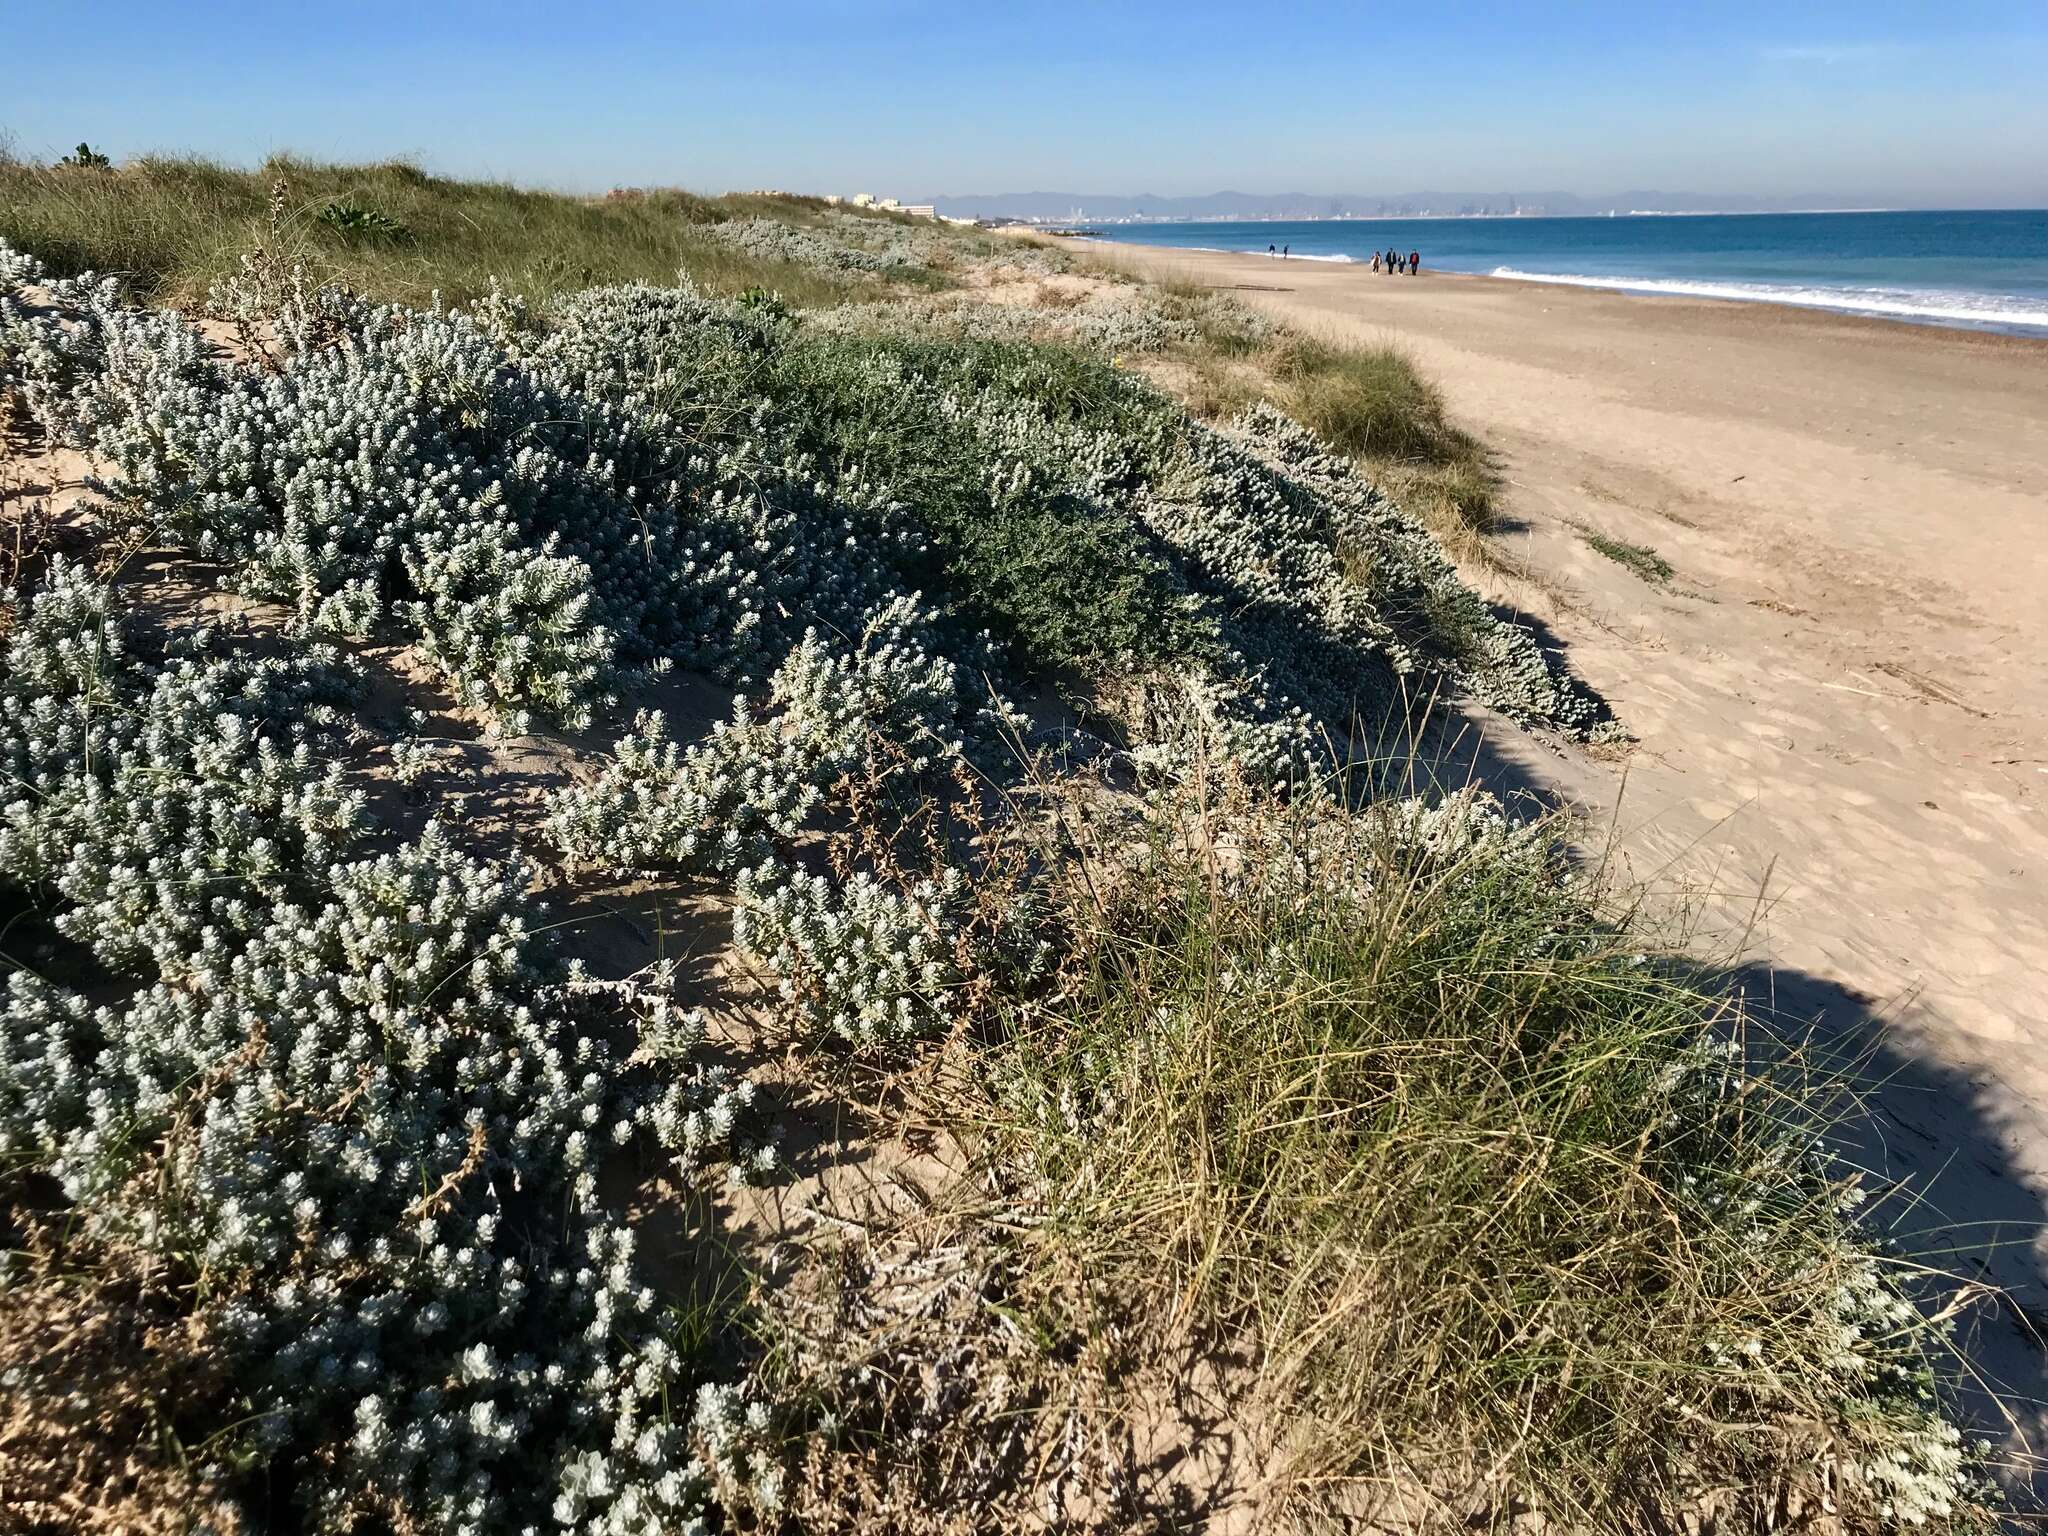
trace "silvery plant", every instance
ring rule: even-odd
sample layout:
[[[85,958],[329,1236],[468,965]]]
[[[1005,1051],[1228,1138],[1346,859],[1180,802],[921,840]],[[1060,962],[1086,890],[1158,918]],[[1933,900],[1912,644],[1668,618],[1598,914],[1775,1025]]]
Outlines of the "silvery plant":
[[[730,720],[717,724],[707,740],[684,747],[669,736],[666,718],[658,711],[642,711],[593,782],[561,791],[551,807],[546,829],[551,840],[573,864],[622,872],[665,869],[694,874],[731,874],[768,854],[772,838],[792,838],[821,793],[802,746],[774,722],[757,719],[742,699]]]
[[[1398,508],[1351,463],[1273,407],[1258,404],[1233,423],[1232,435],[1257,457],[1282,497],[1304,496],[1321,505],[1324,519],[1315,542],[1334,554],[1353,553],[1372,573],[1368,584],[1330,579],[1334,572],[1318,570],[1316,587],[1322,611],[1338,630],[1358,632],[1385,623],[1407,666],[1432,665],[1473,696],[1522,723],[1551,725],[1577,737],[1610,736],[1618,729],[1594,697],[1573,679],[1528,630],[1499,619],[1478,594],[1465,585],[1429,530]]]
[[[175,972],[257,930],[275,901],[317,889],[334,862],[366,833],[361,797],[332,761],[344,707],[357,695],[358,679],[337,658],[317,650],[283,661],[212,655],[207,632],[189,633],[159,665],[139,660],[114,612],[114,594],[60,557],[41,592],[17,603],[0,676],[0,868],[13,884],[45,888],[62,901],[58,930],[95,948],[109,964]]]
[[[1113,358],[1138,357],[1194,341],[1198,333],[1192,319],[1167,314],[1149,289],[1114,289],[1063,308],[1036,304],[992,304],[959,297],[925,295],[886,302],[842,305],[816,314],[807,322],[819,329],[847,335],[882,336],[918,335],[935,339],[983,342],[1059,342],[1089,348]]]
[[[757,716],[742,699],[704,741],[683,748],[669,737],[666,718],[651,710],[639,716],[593,783],[571,787],[557,795],[546,826],[551,839],[573,862],[620,872],[666,868],[688,873],[732,875],[759,864],[794,836],[826,787],[861,761],[874,740],[888,741],[903,752],[890,771],[917,773],[962,750],[958,667],[940,651],[929,613],[914,595],[902,595],[873,611],[852,643],[812,628],[769,680],[770,715]]]
[[[710,226],[709,233],[719,240],[755,256],[825,271],[872,273],[918,265],[927,254],[894,226],[871,220],[849,219],[831,227],[838,240],[767,217],[731,220]],[[896,238],[875,238],[865,232],[868,225],[887,230]]]
[[[8,1046],[0,1081],[0,1145],[38,1157],[74,1205],[82,1237],[111,1239],[201,1268],[226,1297],[212,1323],[254,1407],[245,1432],[225,1439],[259,1457],[310,1446],[300,1495],[324,1521],[375,1500],[449,1530],[563,1529],[650,1532],[697,1528],[707,1480],[670,1403],[688,1387],[649,1290],[635,1278],[632,1234],[604,1216],[594,1188],[605,1147],[651,1129],[691,1159],[714,1153],[745,1116],[716,1079],[694,1106],[666,1094],[623,1102],[612,1089],[620,1065],[523,913],[524,871],[493,872],[466,861],[431,831],[416,845],[338,870],[326,908],[283,907],[242,952],[98,1010],[24,973],[10,981]]]
[[[741,947],[761,959],[775,975],[782,995],[813,1035],[864,1048],[901,1044],[941,1033],[951,1019],[945,997],[958,980],[953,942],[967,894],[964,874],[955,867],[902,891],[863,871],[838,881],[772,859],[740,874],[734,932]]]
[[[410,847],[337,870],[325,908],[284,906],[244,950],[83,1018],[76,1000],[17,977],[9,1001],[28,1026],[9,1049],[6,1109],[11,1141],[27,1137],[76,1210],[80,1231],[198,1267],[222,1292],[214,1334],[235,1357],[255,1414],[242,1438],[257,1456],[307,1446],[300,1496],[326,1521],[374,1497],[442,1529],[487,1531],[537,1526],[643,1532],[685,1528],[701,1512],[705,1476],[668,1404],[686,1385],[648,1289],[635,1278],[632,1234],[606,1218],[594,1194],[602,1151],[634,1130],[611,1085],[619,1065],[524,913],[524,870],[490,871],[463,858],[433,831]]]
[[[344,859],[364,833],[360,804],[302,750],[330,738],[334,664],[141,656],[111,616],[112,594],[61,562],[13,618],[1,695],[11,756],[0,875],[58,897],[58,924],[103,963],[143,971],[140,991],[100,1002],[22,970],[8,980],[0,1042],[0,1159],[40,1167],[70,1203],[76,1241],[118,1243],[210,1275],[212,1336],[234,1356],[253,1416],[217,1440],[217,1454],[265,1458],[291,1450],[315,1517],[340,1523],[378,1502],[446,1530],[574,1529],[631,1532],[689,1529],[703,1514],[709,1475],[672,1405],[691,1390],[633,1262],[631,1234],[606,1219],[595,1195],[599,1163],[625,1146],[655,1147],[688,1175],[727,1162],[737,1177],[773,1171],[772,1147],[752,1136],[752,1085],[702,1060],[703,1018],[674,1006],[669,975],[598,985],[553,957],[525,898],[531,871],[475,864],[435,829],[393,853]]]
[[[99,485],[112,512],[204,557],[229,563],[232,586],[289,604],[306,629],[355,636],[394,626],[444,670],[460,696],[503,727],[520,731],[547,719],[584,726],[624,668],[684,664],[744,683],[802,627],[774,622],[796,588],[814,588],[819,613],[840,619],[870,602],[875,551],[855,549],[855,517],[799,462],[764,470],[742,443],[713,458],[631,398],[581,393],[570,380],[603,376],[589,359],[616,352],[603,334],[562,341],[519,367],[491,328],[454,313],[362,308],[341,344],[288,351],[275,369],[226,363],[178,316],[124,310],[106,284],[75,286],[69,313],[10,310],[3,335],[6,373],[54,436],[91,451],[106,467]],[[596,322],[632,323],[631,296]],[[819,552],[850,551],[820,573]],[[906,537],[881,529],[884,550]]]

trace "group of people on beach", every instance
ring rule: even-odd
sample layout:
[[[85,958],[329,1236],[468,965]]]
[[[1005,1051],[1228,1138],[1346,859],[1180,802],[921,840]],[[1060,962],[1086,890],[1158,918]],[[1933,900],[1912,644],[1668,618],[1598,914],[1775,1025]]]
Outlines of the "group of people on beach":
[[[1376,273],[1384,271],[1390,274],[1398,272],[1413,276],[1420,271],[1420,252],[1411,250],[1405,258],[1392,248],[1383,253],[1375,250],[1371,259],[1371,270]],[[1276,247],[1269,242],[1268,255],[1286,259],[1290,253],[1290,248],[1285,245]]]

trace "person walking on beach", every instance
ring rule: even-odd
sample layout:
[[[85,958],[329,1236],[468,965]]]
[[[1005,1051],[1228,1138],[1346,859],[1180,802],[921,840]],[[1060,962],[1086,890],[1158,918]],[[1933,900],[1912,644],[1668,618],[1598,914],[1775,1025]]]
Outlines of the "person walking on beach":
[[[1397,255],[1396,251],[1390,248],[1385,254],[1386,264],[1386,272],[1391,275],[1395,270]]]
[[[1270,257],[1276,254],[1276,248],[1274,244],[1269,242],[1268,252]]]
[[[1371,271],[1375,273],[1381,272],[1382,268],[1382,255],[1377,250],[1372,254],[1371,267]]]
[[[1408,275],[1416,275],[1419,271],[1420,258],[1419,252],[1411,250],[1408,257]]]
[[[1282,259],[1287,259],[1289,252],[1289,246],[1284,244],[1281,246],[1281,255]]]

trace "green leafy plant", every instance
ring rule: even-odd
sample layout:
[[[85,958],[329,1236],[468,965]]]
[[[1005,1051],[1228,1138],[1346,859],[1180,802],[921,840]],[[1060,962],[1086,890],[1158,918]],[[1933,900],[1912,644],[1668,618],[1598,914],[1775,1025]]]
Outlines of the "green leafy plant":
[[[756,284],[745,289],[736,297],[735,302],[743,308],[774,318],[786,318],[791,312],[779,293]]]
[[[81,141],[72,155],[64,157],[57,163],[67,167],[89,169],[106,169],[111,167],[111,159],[104,154],[96,151],[86,142]]]
[[[398,244],[411,243],[412,232],[401,222],[387,215],[352,202],[327,203],[318,216],[321,222],[351,239]]]
[[[1588,546],[1606,558],[1624,567],[1650,585],[1660,587],[1667,585],[1674,575],[1674,567],[1652,547],[1621,540],[1593,530],[1581,530],[1581,537]]]

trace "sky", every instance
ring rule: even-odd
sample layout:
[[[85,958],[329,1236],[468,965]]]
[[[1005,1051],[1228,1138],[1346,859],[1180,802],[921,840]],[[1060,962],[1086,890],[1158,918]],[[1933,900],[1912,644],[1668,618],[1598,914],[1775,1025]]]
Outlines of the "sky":
[[[48,157],[85,140],[118,159],[145,152],[194,152],[245,165],[279,149],[329,159],[413,158],[433,170],[573,190],[659,184],[711,191],[762,187],[903,196],[1048,190],[1179,196],[1221,190],[1393,194],[1413,190],[1678,191],[1783,197],[1811,194],[1888,206],[2048,206],[2048,4],[1594,0],[1573,4],[1390,0],[1367,3],[930,0],[626,0],[622,3],[150,0],[0,0],[0,128],[18,154]]]

